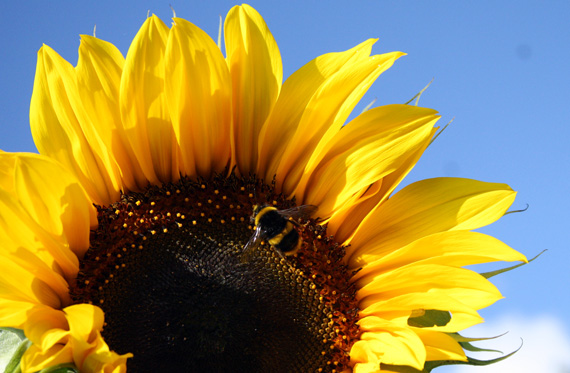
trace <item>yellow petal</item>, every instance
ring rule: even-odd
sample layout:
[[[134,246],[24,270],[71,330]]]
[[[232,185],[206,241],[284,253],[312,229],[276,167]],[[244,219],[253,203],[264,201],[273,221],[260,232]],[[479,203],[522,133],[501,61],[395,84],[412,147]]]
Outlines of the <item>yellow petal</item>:
[[[283,190],[288,194],[293,193],[297,188],[306,167],[311,167],[311,161],[322,156],[326,145],[333,137],[337,135],[348,116],[361,97],[380,74],[391,66],[397,58],[403,55],[400,51],[374,56],[346,65],[321,85],[308,103],[296,131],[284,153],[276,173],[278,184],[284,183]],[[300,188],[305,187],[302,182]]]
[[[471,230],[492,223],[501,217],[514,200],[516,194],[511,188],[504,184],[488,183],[474,180],[457,178],[437,178],[419,181],[408,186],[397,193],[372,212],[361,224],[351,241],[351,246],[346,250],[350,268],[359,268],[417,239],[435,233],[450,230]]]
[[[377,316],[401,326],[406,326],[413,310],[434,310],[447,311],[452,313],[452,319],[444,326],[434,326],[433,328],[443,332],[455,332],[460,331],[484,321],[477,311],[463,303],[461,299],[454,298],[440,291],[437,294],[429,292],[417,292],[398,295],[393,297],[387,298],[381,293],[370,295],[359,302],[360,314],[363,316]]]
[[[360,340],[355,343],[350,351],[351,361],[356,364],[355,368],[360,364],[365,364],[371,362],[376,363],[378,358],[380,363],[396,365],[407,365],[422,370],[426,356],[425,348],[419,337],[409,328],[397,326],[390,322],[374,316],[370,316],[361,318],[358,323],[362,332]]]
[[[63,281],[56,282],[54,278],[49,278],[45,268],[40,269],[30,268],[30,265],[22,261],[27,258],[35,259],[28,251],[27,255],[20,254],[15,260],[8,256],[0,253],[0,296],[5,299],[9,299],[15,301],[25,301],[36,304],[44,304],[56,308],[62,307],[64,301],[70,302],[69,296],[64,292],[67,284]],[[44,272],[39,274],[41,277],[51,279],[50,284],[38,278],[38,272]],[[58,292],[54,291],[53,284],[59,287]],[[36,264],[41,264],[37,259],[36,257]]]
[[[186,175],[208,177],[214,172],[221,172],[230,162],[231,84],[227,65],[221,52],[213,40],[203,30],[183,19],[175,18],[166,47],[166,81],[165,90],[175,134],[179,145]]]
[[[401,166],[375,183],[371,185],[365,193],[352,201],[344,207],[333,213],[327,224],[327,231],[334,235],[337,242],[345,242],[350,240],[360,224],[368,214],[383,202],[394,190],[402,180],[411,170],[415,165],[429,144],[437,130],[433,128],[431,134],[424,144],[414,152],[409,152],[408,156]]]
[[[35,79],[30,108],[30,120],[33,138],[40,153],[56,159],[75,174],[93,201],[101,205],[113,200],[118,194],[105,167],[105,162],[94,151],[86,139],[77,114],[83,109],[81,105],[72,105],[70,99],[78,97],[76,74],[72,66],[48,46],[43,46],[38,53],[38,60]]]
[[[73,360],[81,372],[91,372],[116,371],[126,371],[126,359],[133,356],[130,352],[123,355],[119,355],[109,350],[108,346],[104,341],[100,332],[102,330],[104,322],[104,315],[102,310],[95,306],[87,304],[77,304],[64,309],[65,314],[69,324],[69,331],[71,338],[70,342],[73,347]]]
[[[54,270],[60,271],[68,282],[76,277],[79,266],[79,262],[77,256],[69,248],[67,244],[42,228],[40,224],[32,219],[12,197],[6,193],[0,190],[0,242],[5,252],[22,258],[26,256],[26,251],[31,253],[36,256]],[[25,247],[27,251],[18,250],[21,247]]]
[[[242,174],[254,172],[257,164],[258,136],[263,125],[276,102],[282,83],[282,65],[280,53],[277,45],[265,22],[256,10],[245,4],[241,6],[235,6],[229,11],[225,21],[224,30],[227,63],[231,74],[233,95],[233,107],[235,163]]]
[[[175,181],[179,179],[179,150],[171,123],[164,91],[165,87],[165,68],[164,57],[169,29],[159,18],[154,15],[147,19],[135,37],[128,51],[124,66],[120,88],[120,112],[127,138],[147,180],[153,184]]]
[[[47,306],[37,306],[27,316],[29,321],[24,328],[24,332],[26,336],[32,343],[45,350],[50,348],[55,344],[67,342],[65,337],[68,333],[68,324],[64,314],[61,310],[57,310]]]
[[[363,267],[352,279],[355,280],[371,273],[383,273],[416,262],[445,265],[458,267],[470,265],[498,261],[527,261],[525,256],[497,239],[493,237],[480,233],[468,231],[446,231],[432,234],[421,238]]]
[[[2,238],[2,250],[0,253],[0,260],[5,263],[19,267],[24,271],[31,273],[38,282],[47,284],[54,293],[58,295],[59,300],[58,305],[71,303],[68,291],[69,284],[63,276],[63,272],[53,256],[49,255],[47,250],[42,247],[35,247],[32,245],[26,245],[26,243],[31,243],[31,239],[19,240],[15,242],[10,239]],[[26,289],[31,292],[36,286]],[[21,287],[18,281],[14,285]]]
[[[57,344],[46,350],[42,349],[36,345],[32,345],[23,355],[21,361],[21,365],[22,373],[34,373],[47,368],[71,362],[71,357],[72,353],[70,345],[63,345]]]
[[[322,150],[321,158],[318,162],[314,160],[308,164],[295,195],[305,203],[319,206],[319,217],[327,218],[356,195],[361,195],[372,184],[398,169],[408,159],[410,152],[415,152],[424,147],[425,142],[430,139],[434,123],[439,119],[434,110],[405,105],[389,105],[372,109],[362,114],[343,128]]]
[[[133,354],[119,355],[109,350],[100,333],[103,326],[103,311],[97,307],[86,304],[79,304],[67,307],[63,311],[37,307],[28,314],[28,319],[24,333],[34,343],[22,358],[23,371],[32,372],[57,364],[68,363],[74,363],[81,372],[89,373],[106,372],[126,372],[126,359]]]
[[[372,46],[376,40],[370,39],[345,52],[331,53],[320,56],[310,62],[292,74],[285,82],[277,102],[261,131],[259,138],[260,143],[258,173],[270,181],[277,171],[278,165],[285,150],[290,143],[300,123],[301,118],[306,109],[307,105],[318,89],[332,76],[345,66],[353,64],[357,61],[369,58]]]
[[[84,116],[80,118],[87,137],[92,147],[97,147],[99,154],[107,152],[109,159],[105,165],[112,174],[114,183],[129,190],[139,190],[147,185],[147,181],[144,175],[126,136],[121,120],[119,108],[119,92],[124,59],[118,49],[112,44],[88,35],[82,35],[79,50],[79,57],[76,69],[78,86],[79,99],[84,108]]]
[[[23,329],[24,325],[29,321],[27,315],[31,312],[33,308],[38,307],[38,305],[27,301],[16,301],[0,298],[0,325],[7,327],[11,327],[19,329]]]
[[[56,236],[62,236],[67,243],[72,247],[76,253],[82,253],[89,247],[89,228],[95,225],[96,217],[96,211],[76,178],[58,164],[47,159],[29,154],[17,156],[14,169],[15,188],[19,201],[36,222],[40,223],[42,227]]]
[[[435,297],[442,295],[459,300],[474,310],[483,309],[503,297],[494,285],[479,274],[470,270],[439,265],[429,264],[417,264],[407,266],[382,274],[372,274],[362,277],[355,282],[358,289],[357,294],[357,299],[362,302],[366,302],[366,297],[373,296],[377,299],[387,299],[405,294],[422,293],[428,292]]]
[[[0,178],[0,185],[3,191],[11,191],[11,194],[33,219],[45,229],[55,235],[63,237],[77,250],[86,250],[89,243],[89,229],[95,227],[97,223],[96,211],[85,192],[73,174],[56,162],[46,157],[30,153],[1,153],[0,158],[0,166],[2,170]]]
[[[440,332],[422,329],[414,328],[415,333],[420,337],[425,346],[427,354],[426,359],[428,361],[446,360],[467,361],[467,358],[463,349],[454,339],[447,334]]]

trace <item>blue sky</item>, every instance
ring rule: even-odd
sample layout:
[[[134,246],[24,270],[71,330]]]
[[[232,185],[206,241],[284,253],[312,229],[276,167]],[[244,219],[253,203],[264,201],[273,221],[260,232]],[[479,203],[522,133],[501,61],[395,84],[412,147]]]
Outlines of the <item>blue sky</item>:
[[[565,320],[570,304],[569,228],[570,110],[569,102],[570,62],[570,1],[482,1],[472,2],[442,1],[375,1],[339,1],[250,1],[252,5],[263,15],[280,47],[285,77],[316,56],[327,52],[345,50],[368,38],[380,38],[373,52],[378,53],[400,50],[408,53],[380,78],[365,96],[358,111],[375,98],[378,104],[404,103],[434,78],[434,81],[419,103],[442,113],[441,125],[455,118],[453,123],[428,150],[404,184],[420,179],[442,176],[454,176],[506,183],[519,192],[514,209],[530,206],[527,212],[507,216],[495,224],[480,230],[498,238],[530,257],[548,249],[537,261],[516,271],[498,276],[494,280],[506,298],[483,312],[488,324],[472,333],[499,334],[509,330],[505,350],[517,349],[521,338],[525,341],[522,350],[505,365],[498,365],[502,371],[538,371],[529,365],[536,355],[555,363],[551,371],[570,371],[570,324]],[[0,149],[7,151],[35,151],[28,124],[28,112],[35,71],[36,53],[44,42],[72,63],[76,64],[79,34],[92,34],[95,24],[97,37],[114,43],[125,54],[132,39],[150,10],[167,22],[172,15],[169,3],[179,16],[188,19],[217,38],[219,20],[235,3],[227,1],[60,1],[5,1],[0,8],[0,113]],[[549,339],[558,342],[558,351],[534,351],[545,346]],[[472,370],[444,369],[448,372],[488,371],[481,368]]]

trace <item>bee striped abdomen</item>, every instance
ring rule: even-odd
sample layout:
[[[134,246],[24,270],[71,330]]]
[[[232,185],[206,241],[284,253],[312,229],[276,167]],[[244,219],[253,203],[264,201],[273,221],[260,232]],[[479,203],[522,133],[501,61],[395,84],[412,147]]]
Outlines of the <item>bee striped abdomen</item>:
[[[298,233],[294,226],[291,222],[287,222],[287,226],[285,230],[281,233],[282,237],[280,239],[276,244],[272,245],[286,255],[292,255],[296,253],[300,247],[301,241]]]

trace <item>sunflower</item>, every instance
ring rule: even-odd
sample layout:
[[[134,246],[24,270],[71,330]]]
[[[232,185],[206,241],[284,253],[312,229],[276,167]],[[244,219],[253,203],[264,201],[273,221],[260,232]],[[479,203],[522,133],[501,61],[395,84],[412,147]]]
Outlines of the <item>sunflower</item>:
[[[400,52],[370,55],[375,40],[368,40],[347,51],[322,55],[303,66],[282,84],[282,63],[277,44],[261,16],[249,5],[232,7],[224,23],[225,53],[204,31],[184,19],[174,18],[170,28],[154,15],[146,19],[124,58],[114,45],[91,36],[82,36],[76,68],[47,46],[40,48],[30,112],[32,134],[40,154],[0,153],[0,256],[0,327],[22,330],[29,347],[21,356],[21,370],[28,373],[55,367],[72,367],[82,372],[170,371],[348,372],[417,371],[448,363],[475,363],[464,353],[470,341],[457,333],[483,321],[477,312],[502,297],[486,277],[464,266],[495,261],[527,261],[524,256],[493,237],[471,231],[500,219],[515,199],[515,192],[507,185],[455,178],[437,178],[420,181],[393,192],[434,138],[438,116],[435,110],[402,104],[373,107],[348,122],[351,111],[376,78],[404,54]],[[251,254],[245,257],[243,247],[250,242]],[[269,225],[258,217],[275,216]]]

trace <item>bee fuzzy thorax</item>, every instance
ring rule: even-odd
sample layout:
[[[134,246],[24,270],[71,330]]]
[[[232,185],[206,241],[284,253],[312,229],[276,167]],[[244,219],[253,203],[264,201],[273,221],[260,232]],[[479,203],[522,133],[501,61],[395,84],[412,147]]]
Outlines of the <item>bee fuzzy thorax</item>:
[[[274,207],[266,205],[254,205],[253,213],[252,217],[255,225],[258,226],[260,220],[263,216],[271,211],[276,211],[278,210]]]

